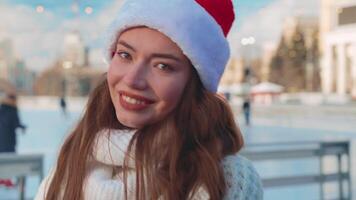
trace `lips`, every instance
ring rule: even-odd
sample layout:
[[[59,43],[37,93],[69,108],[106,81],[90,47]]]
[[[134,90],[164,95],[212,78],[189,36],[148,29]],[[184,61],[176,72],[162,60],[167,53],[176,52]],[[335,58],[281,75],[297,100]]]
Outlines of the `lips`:
[[[137,111],[142,110],[148,107],[149,105],[154,103],[155,101],[142,96],[137,95],[122,91],[120,91],[119,94],[119,101],[121,106],[125,109],[131,111]]]

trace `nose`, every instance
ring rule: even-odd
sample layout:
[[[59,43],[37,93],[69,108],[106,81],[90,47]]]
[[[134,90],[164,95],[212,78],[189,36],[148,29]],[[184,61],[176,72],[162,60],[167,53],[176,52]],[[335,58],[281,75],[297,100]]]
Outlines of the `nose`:
[[[131,66],[131,69],[128,70],[123,78],[123,82],[128,86],[134,89],[140,90],[144,90],[147,86],[147,67],[145,63],[138,63],[136,64]]]

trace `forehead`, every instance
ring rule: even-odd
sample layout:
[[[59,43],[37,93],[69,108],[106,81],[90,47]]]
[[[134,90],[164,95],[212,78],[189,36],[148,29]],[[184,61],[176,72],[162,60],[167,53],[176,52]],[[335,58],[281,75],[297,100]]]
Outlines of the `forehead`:
[[[183,53],[179,46],[168,37],[164,34],[154,29],[153,29],[146,27],[135,27],[126,30],[120,34],[119,38],[118,36],[118,41],[123,41],[127,43],[128,43],[134,47],[136,46],[142,48],[149,48],[149,49],[162,51],[169,52],[177,54],[182,54],[183,56]]]

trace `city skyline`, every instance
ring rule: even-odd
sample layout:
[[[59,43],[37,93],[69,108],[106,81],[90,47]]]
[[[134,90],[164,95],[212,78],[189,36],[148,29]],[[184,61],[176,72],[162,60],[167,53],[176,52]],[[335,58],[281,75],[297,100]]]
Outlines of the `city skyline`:
[[[78,27],[84,42],[91,50],[91,61],[94,66],[103,66],[101,49],[103,41],[102,35],[106,27],[121,5],[121,1],[77,1],[79,6],[74,9],[72,5],[73,0],[64,0],[59,3],[54,1],[42,0],[5,0],[0,5],[0,39],[5,38],[10,38],[14,43],[15,56],[25,60],[26,64],[30,69],[38,72],[42,71],[52,64],[56,59],[62,55],[63,46],[62,45],[65,34]],[[236,11],[236,22],[233,30],[229,37],[233,47],[233,54],[243,51],[239,47],[239,40],[246,35],[254,35],[261,42],[278,38],[280,30],[281,19],[288,13],[288,10],[294,10],[293,7],[304,6],[311,4],[306,0],[301,1],[289,0],[258,0],[254,1],[242,0],[234,0]],[[268,15],[267,18],[277,22],[275,27],[266,27],[270,22],[261,19],[260,15]],[[269,30],[261,34],[261,27]],[[73,9],[78,11],[77,17],[73,13]],[[274,12],[279,9],[283,14]]]

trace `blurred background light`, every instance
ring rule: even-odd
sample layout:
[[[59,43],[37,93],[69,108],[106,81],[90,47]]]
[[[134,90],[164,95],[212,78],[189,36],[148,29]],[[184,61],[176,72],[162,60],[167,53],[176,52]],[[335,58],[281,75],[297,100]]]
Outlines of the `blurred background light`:
[[[43,13],[45,10],[44,6],[40,5],[39,4],[36,8],[36,12],[41,13]]]
[[[85,8],[85,13],[89,15],[90,14],[92,14],[93,10],[93,8],[89,6]]]

